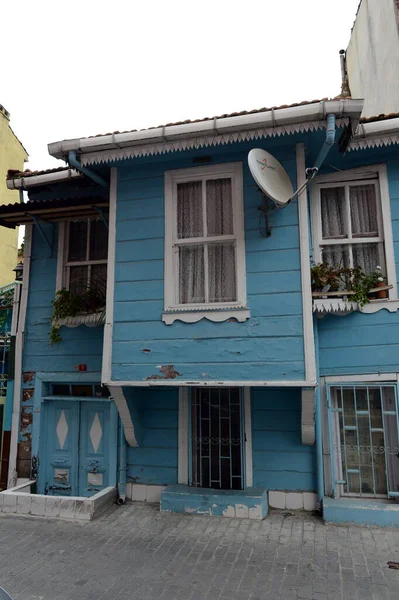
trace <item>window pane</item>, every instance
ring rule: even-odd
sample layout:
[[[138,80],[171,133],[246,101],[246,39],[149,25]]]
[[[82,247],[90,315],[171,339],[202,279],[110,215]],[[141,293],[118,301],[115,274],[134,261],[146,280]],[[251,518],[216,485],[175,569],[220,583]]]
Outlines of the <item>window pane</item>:
[[[183,246],[179,248],[179,301],[181,304],[192,303],[205,303],[204,269],[204,246]]]
[[[206,183],[206,197],[207,219],[207,235],[209,236],[233,234],[233,219],[232,196],[232,183],[230,178],[223,178],[225,179],[209,180]]]
[[[87,290],[88,280],[88,266],[73,266],[75,267],[70,267],[70,271],[69,290],[77,294],[79,294]]]
[[[98,260],[107,259],[108,243],[108,230],[103,221],[101,220],[91,220],[90,223],[90,251],[89,256],[90,260]]]
[[[209,294],[209,302],[229,302],[236,301],[236,280],[235,257],[235,248],[234,244],[209,244],[208,249]]]
[[[378,236],[378,230],[377,209],[375,189],[375,185],[358,185],[356,186],[350,186],[350,202],[352,229],[353,237],[365,237]]]
[[[177,185],[177,235],[179,239],[198,237],[204,236],[203,227],[202,202],[202,181],[193,182],[181,183]]]
[[[322,261],[327,263],[330,266],[346,268],[350,267],[350,249],[348,245],[338,244],[337,245],[325,246],[322,250]]]
[[[353,244],[353,257],[354,267],[360,267],[366,274],[375,273],[377,265],[381,265],[381,261],[379,256],[378,247],[378,243],[373,244],[367,243],[369,244]]]
[[[98,290],[99,293],[105,297],[106,292],[107,272],[107,264],[101,264],[97,265],[91,265],[90,287],[94,289]]]
[[[87,221],[78,221],[74,222],[69,222],[69,239],[68,260],[73,261],[86,260],[87,256],[87,228],[88,224]]]
[[[321,207],[322,229],[322,237],[325,239],[337,239],[347,237],[348,229],[346,221],[345,198],[345,187],[339,187],[335,188],[321,188]]]

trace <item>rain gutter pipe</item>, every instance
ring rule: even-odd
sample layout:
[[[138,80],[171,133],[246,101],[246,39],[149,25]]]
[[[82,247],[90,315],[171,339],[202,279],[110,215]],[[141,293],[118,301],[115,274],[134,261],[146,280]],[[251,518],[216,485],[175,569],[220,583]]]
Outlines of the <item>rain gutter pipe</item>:
[[[120,438],[119,451],[119,467],[118,490],[118,495],[117,504],[122,505],[126,503],[126,468],[127,464],[126,459],[126,442],[124,428],[122,421],[121,420],[119,431]]]
[[[68,154],[68,161],[69,165],[73,167],[78,171],[85,175],[96,183],[105,188],[109,190],[109,184],[100,176],[87,167],[83,167],[77,158],[76,152],[71,150]]]
[[[322,510],[322,505],[324,494],[324,474],[323,451],[322,426],[321,396],[319,374],[319,339],[318,332],[317,317],[314,315],[314,339],[315,347],[316,369],[316,373],[317,385],[315,389],[315,433],[317,469],[317,503]]]

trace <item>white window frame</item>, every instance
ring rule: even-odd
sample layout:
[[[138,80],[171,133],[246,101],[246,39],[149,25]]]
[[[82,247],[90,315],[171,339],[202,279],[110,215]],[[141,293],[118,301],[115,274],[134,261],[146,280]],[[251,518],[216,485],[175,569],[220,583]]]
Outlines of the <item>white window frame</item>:
[[[56,292],[64,288],[68,290],[70,281],[70,267],[77,266],[86,266],[102,264],[107,265],[109,259],[95,260],[73,261],[68,261],[69,237],[70,223],[76,221],[84,221],[95,220],[92,218],[87,217],[80,219],[72,219],[69,221],[59,223],[58,255],[57,258],[57,269]],[[88,234],[87,239],[87,256],[89,251],[90,236]]]
[[[164,312],[162,318],[166,324],[171,324],[176,320],[188,322],[196,322],[203,318],[213,321],[223,321],[232,317],[244,322],[250,315],[246,302],[245,238],[244,223],[242,163],[228,163],[224,164],[165,171],[165,237]],[[222,178],[232,178],[233,228],[233,235],[192,238],[188,243],[197,243],[225,241],[235,241],[236,281],[237,300],[233,302],[178,304],[178,257],[177,244],[186,244],[186,240],[177,239],[177,184],[186,182],[199,181]]]
[[[361,183],[369,184],[375,182],[377,194],[377,212],[381,234],[377,237],[363,238],[349,237],[342,240],[342,244],[371,243],[383,243],[385,250],[385,264],[387,283],[393,287],[388,291],[389,299],[375,302],[362,308],[362,312],[375,312],[385,307],[389,301],[395,301],[395,310],[399,309],[395,263],[391,217],[390,200],[386,165],[382,164],[341,171],[326,175],[322,175],[315,178],[311,188],[311,215],[313,250],[313,259],[316,264],[322,261],[321,247],[340,243],[335,240],[326,240],[322,238],[321,209],[321,198],[320,189],[328,187],[337,187],[341,185],[357,185]]]

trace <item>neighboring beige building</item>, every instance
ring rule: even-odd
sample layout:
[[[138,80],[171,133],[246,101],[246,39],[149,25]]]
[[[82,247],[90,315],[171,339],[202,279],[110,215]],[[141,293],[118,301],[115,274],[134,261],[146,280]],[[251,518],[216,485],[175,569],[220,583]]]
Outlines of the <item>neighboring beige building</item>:
[[[368,117],[399,112],[399,0],[361,0],[346,53],[346,68],[351,98],[364,98],[365,102],[362,117]]]
[[[0,103],[0,204],[5,204],[18,202],[18,191],[11,190],[7,189],[6,182],[7,173],[9,169],[24,171],[24,163],[28,157],[27,152],[10,127],[10,115],[6,109]],[[13,270],[17,263],[18,253],[18,229],[11,229],[0,226],[0,287],[8,284],[14,281],[15,276]]]

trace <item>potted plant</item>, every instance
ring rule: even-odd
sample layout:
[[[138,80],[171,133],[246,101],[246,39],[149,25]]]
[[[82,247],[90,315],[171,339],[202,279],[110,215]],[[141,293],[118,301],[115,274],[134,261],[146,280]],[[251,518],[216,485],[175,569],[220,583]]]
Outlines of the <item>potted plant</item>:
[[[312,292],[335,292],[339,290],[342,284],[342,268],[333,266],[323,262],[315,265],[311,268],[311,272]]]
[[[375,277],[375,287],[379,288],[384,287],[386,286],[386,282],[384,276],[383,278],[381,266],[377,266],[376,268]],[[384,289],[386,290],[381,290],[377,292],[376,293],[376,298],[379,299],[384,299],[388,298],[388,290]]]
[[[100,282],[96,282],[92,281],[89,286],[85,280],[82,286],[77,285],[77,288],[82,287],[83,291],[79,292],[63,289],[58,291],[55,298],[52,303],[53,307],[52,325],[50,333],[50,345],[52,346],[62,341],[59,331],[62,324],[63,319],[70,317],[93,315],[99,315],[96,324],[101,325],[104,321],[105,314],[106,294],[105,286]]]

